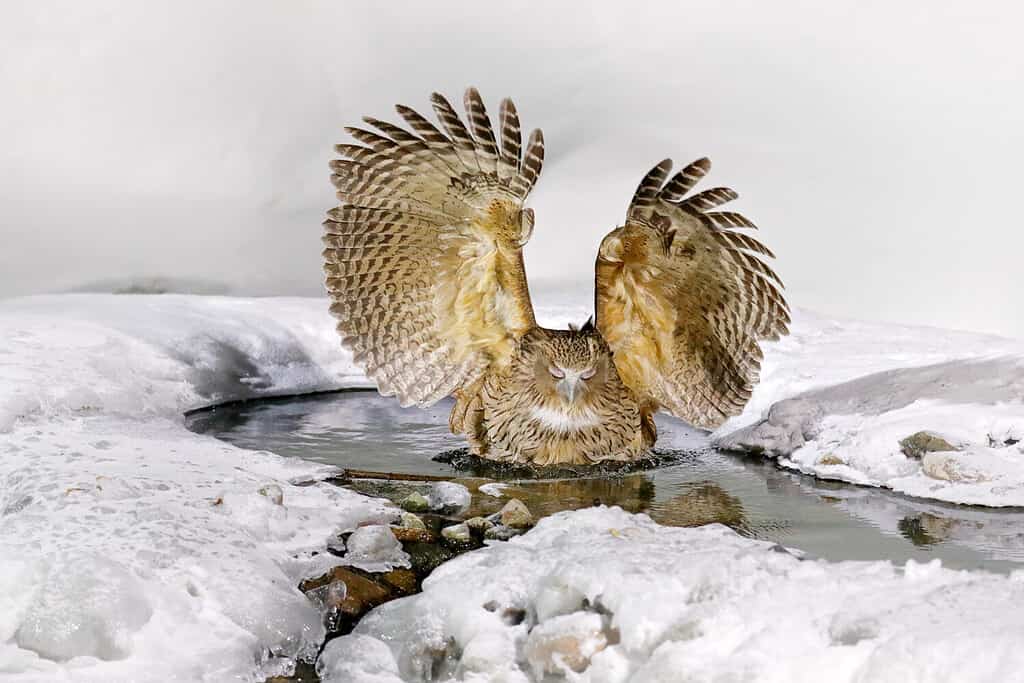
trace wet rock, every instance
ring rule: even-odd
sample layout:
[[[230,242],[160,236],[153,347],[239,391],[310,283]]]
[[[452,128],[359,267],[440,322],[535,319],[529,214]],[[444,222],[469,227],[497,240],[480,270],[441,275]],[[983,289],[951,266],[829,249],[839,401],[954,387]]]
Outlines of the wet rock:
[[[522,534],[523,530],[513,528],[498,524],[500,525],[493,525],[484,531],[483,536],[485,540],[492,540],[507,541],[514,537]]]
[[[448,543],[456,545],[465,545],[471,543],[472,538],[469,526],[463,522],[459,524],[453,525],[444,528],[441,533],[442,538]]]
[[[393,535],[401,542],[411,541],[432,542],[437,542],[437,534],[429,530],[423,521],[418,515],[407,512],[403,512],[400,520],[400,524],[391,528]]]
[[[472,498],[468,488],[458,483],[441,481],[434,483],[427,498],[432,510],[446,514],[455,514],[463,511],[469,507]]]
[[[276,505],[283,505],[283,492],[280,486],[276,484],[268,484],[258,488],[258,493],[263,496],[267,497],[270,501]]]
[[[455,553],[444,545],[436,543],[416,542],[405,542],[402,546],[410,558],[411,568],[419,577],[425,577],[437,567],[454,557]]]
[[[436,534],[426,529],[425,527],[421,529],[404,527],[391,527],[392,533],[397,540],[403,543],[408,542],[416,542],[435,543],[438,539]]]
[[[523,652],[536,678],[541,679],[547,674],[565,675],[571,672],[580,673],[589,666],[591,657],[608,646],[609,638],[604,627],[604,620],[600,614],[581,611],[548,619],[531,630],[524,646]]]
[[[306,594],[321,588],[328,588],[322,599],[325,608],[332,609],[349,618],[356,619],[372,608],[394,597],[395,593],[392,587],[375,579],[369,575],[348,567],[335,567],[325,575],[302,582],[299,587]],[[331,586],[339,582],[343,584],[343,590],[339,587],[332,590]],[[315,601],[319,596],[315,594],[311,596]]]
[[[426,526],[419,516],[406,512],[402,512],[400,519],[400,523],[401,527],[411,529],[419,529],[426,530]]]
[[[416,592],[418,588],[418,580],[416,574],[410,569],[400,568],[380,575],[380,580],[392,587],[402,594],[408,595]]]
[[[903,439],[899,442],[902,453],[908,457],[916,459],[920,459],[927,453],[950,451],[956,451],[960,449],[950,443],[945,439],[934,432],[924,431],[920,431]]]
[[[465,523],[472,533],[482,536],[486,531],[488,529],[496,525],[490,520],[480,516],[468,519]]]
[[[398,503],[402,509],[411,512],[427,512],[430,508],[430,501],[424,496],[418,492],[412,492]]]
[[[533,525],[533,517],[526,505],[518,499],[513,498],[507,502],[500,512],[500,520],[502,525],[517,529],[527,528]]]

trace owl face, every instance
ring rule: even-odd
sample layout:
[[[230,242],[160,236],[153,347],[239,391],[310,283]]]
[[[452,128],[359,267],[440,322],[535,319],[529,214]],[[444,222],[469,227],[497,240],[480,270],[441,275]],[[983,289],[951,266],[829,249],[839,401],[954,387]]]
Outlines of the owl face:
[[[588,398],[603,388],[607,382],[611,358],[607,346],[596,332],[569,330],[535,330],[524,338],[524,348],[537,390],[546,401],[569,406],[585,405]]]

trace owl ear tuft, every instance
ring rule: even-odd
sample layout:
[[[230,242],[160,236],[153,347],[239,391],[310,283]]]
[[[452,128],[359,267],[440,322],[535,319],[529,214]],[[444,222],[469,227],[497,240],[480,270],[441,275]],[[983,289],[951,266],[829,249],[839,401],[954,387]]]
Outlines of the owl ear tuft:
[[[593,316],[590,316],[580,329],[581,332],[591,332],[595,331],[594,318]]]

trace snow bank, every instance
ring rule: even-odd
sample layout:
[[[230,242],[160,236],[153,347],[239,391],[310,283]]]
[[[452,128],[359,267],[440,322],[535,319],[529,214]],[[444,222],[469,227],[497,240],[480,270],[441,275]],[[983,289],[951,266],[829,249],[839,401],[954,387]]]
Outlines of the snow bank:
[[[0,672],[19,680],[195,680],[254,679],[288,669],[295,657],[313,655],[323,636],[318,614],[296,587],[299,579],[342,561],[319,552],[340,533],[394,518],[393,507],[328,485],[297,486],[291,482],[322,477],[324,467],[239,448],[185,430],[182,411],[227,400],[370,385],[341,348],[324,299],[73,294],[0,301],[0,523]],[[404,565],[409,558],[369,530],[351,537],[353,563],[378,570]],[[585,314],[565,305],[542,312],[541,318],[560,326]]]
[[[314,656],[323,635],[319,614],[296,588],[299,579],[339,560],[321,554],[327,540],[366,523],[390,521],[397,513],[387,504],[327,485],[297,486],[290,482],[322,476],[324,467],[245,450],[185,430],[181,411],[215,401],[366,383],[340,350],[322,301],[74,295],[0,302],[0,307],[0,502],[0,672],[18,681],[205,680],[256,679],[287,670],[297,656]]]
[[[295,657],[313,653],[322,635],[316,611],[295,587],[299,578],[338,561],[319,552],[342,532],[393,518],[393,507],[332,486],[294,484],[325,474],[321,466],[242,449],[185,430],[182,411],[230,399],[368,385],[339,344],[323,300],[78,294],[0,301],[0,559],[0,672],[17,681],[195,680],[254,679],[288,669]],[[790,466],[938,498],[1000,504],[1021,500],[1019,446],[1005,445],[1021,434],[1019,390],[1021,343],[960,333],[842,323],[800,314],[792,336],[768,347],[764,377],[747,412],[722,431],[756,430],[761,413],[777,401],[803,393],[815,396],[816,408],[803,444],[782,458]],[[579,645],[610,671],[629,671],[637,662],[604,654],[646,647],[661,628],[622,605],[607,603],[617,626],[594,634],[595,617],[586,615],[553,622],[524,643],[509,641],[497,630],[462,650],[460,667],[486,670],[497,648],[526,648],[537,661],[556,651],[562,631],[594,635]],[[932,428],[969,447],[958,454],[927,454],[920,464],[895,460],[893,441],[903,433]],[[672,536],[663,554],[693,562],[692,539],[704,539],[707,553],[750,555],[752,546],[718,530]],[[403,564],[407,559],[369,532],[355,538],[361,561],[376,566]],[[563,326],[587,318],[587,307],[565,302],[537,307],[542,324]],[[495,608],[495,619],[513,621],[550,608],[556,617],[565,594],[554,589],[526,615]],[[564,553],[580,553],[578,566],[605,573],[599,543],[590,554],[570,543]],[[844,465],[810,464],[826,446]],[[954,363],[939,371],[922,367],[957,359],[979,359],[979,363]],[[382,659],[372,675],[387,677],[390,665]],[[435,630],[459,610],[438,612]],[[660,576],[670,598],[679,582]],[[502,553],[528,553],[531,540]],[[672,604],[651,601],[653,616]],[[980,442],[986,434],[1003,440],[995,446]],[[889,371],[883,382],[868,374]],[[802,426],[807,414],[792,411]],[[408,660],[396,652],[395,667]]]
[[[644,515],[631,515],[618,508],[594,508],[547,517],[525,536],[459,557],[438,569],[424,584],[424,593],[383,605],[365,618],[352,635],[328,643],[319,665],[327,683],[447,680],[521,682],[542,680],[544,673],[593,683],[734,680],[788,683],[804,681],[1002,681],[1015,680],[1024,665],[1024,614],[1005,607],[1024,599],[1024,572],[1006,576],[943,569],[938,562],[894,566],[887,562],[846,562],[802,561],[771,544],[744,539],[720,524],[691,529],[660,527]]]
[[[791,336],[767,346],[762,379],[744,413],[720,427],[714,438],[721,447],[777,457],[782,465],[822,477],[887,488],[912,495],[951,502],[997,506],[1024,506],[1024,353],[1024,342],[970,333],[830,320],[798,311]],[[901,450],[900,441],[922,430],[940,434],[957,451],[927,454],[921,459],[908,458]]]

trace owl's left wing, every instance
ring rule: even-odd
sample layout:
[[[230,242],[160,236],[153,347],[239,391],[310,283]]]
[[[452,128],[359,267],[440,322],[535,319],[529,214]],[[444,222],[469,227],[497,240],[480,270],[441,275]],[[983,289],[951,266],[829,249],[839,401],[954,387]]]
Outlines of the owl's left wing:
[[[762,258],[774,256],[768,248],[742,230],[756,227],[739,213],[714,210],[738,195],[728,188],[714,188],[686,196],[711,167],[707,158],[691,163],[669,179],[671,160],[662,161],[644,177],[629,207],[625,225],[609,233],[602,242],[596,264],[596,326],[609,345],[620,377],[646,404],[662,407],[695,425],[712,429],[743,409],[757,380],[762,354],[758,341],[786,335],[790,318],[780,279]]]

